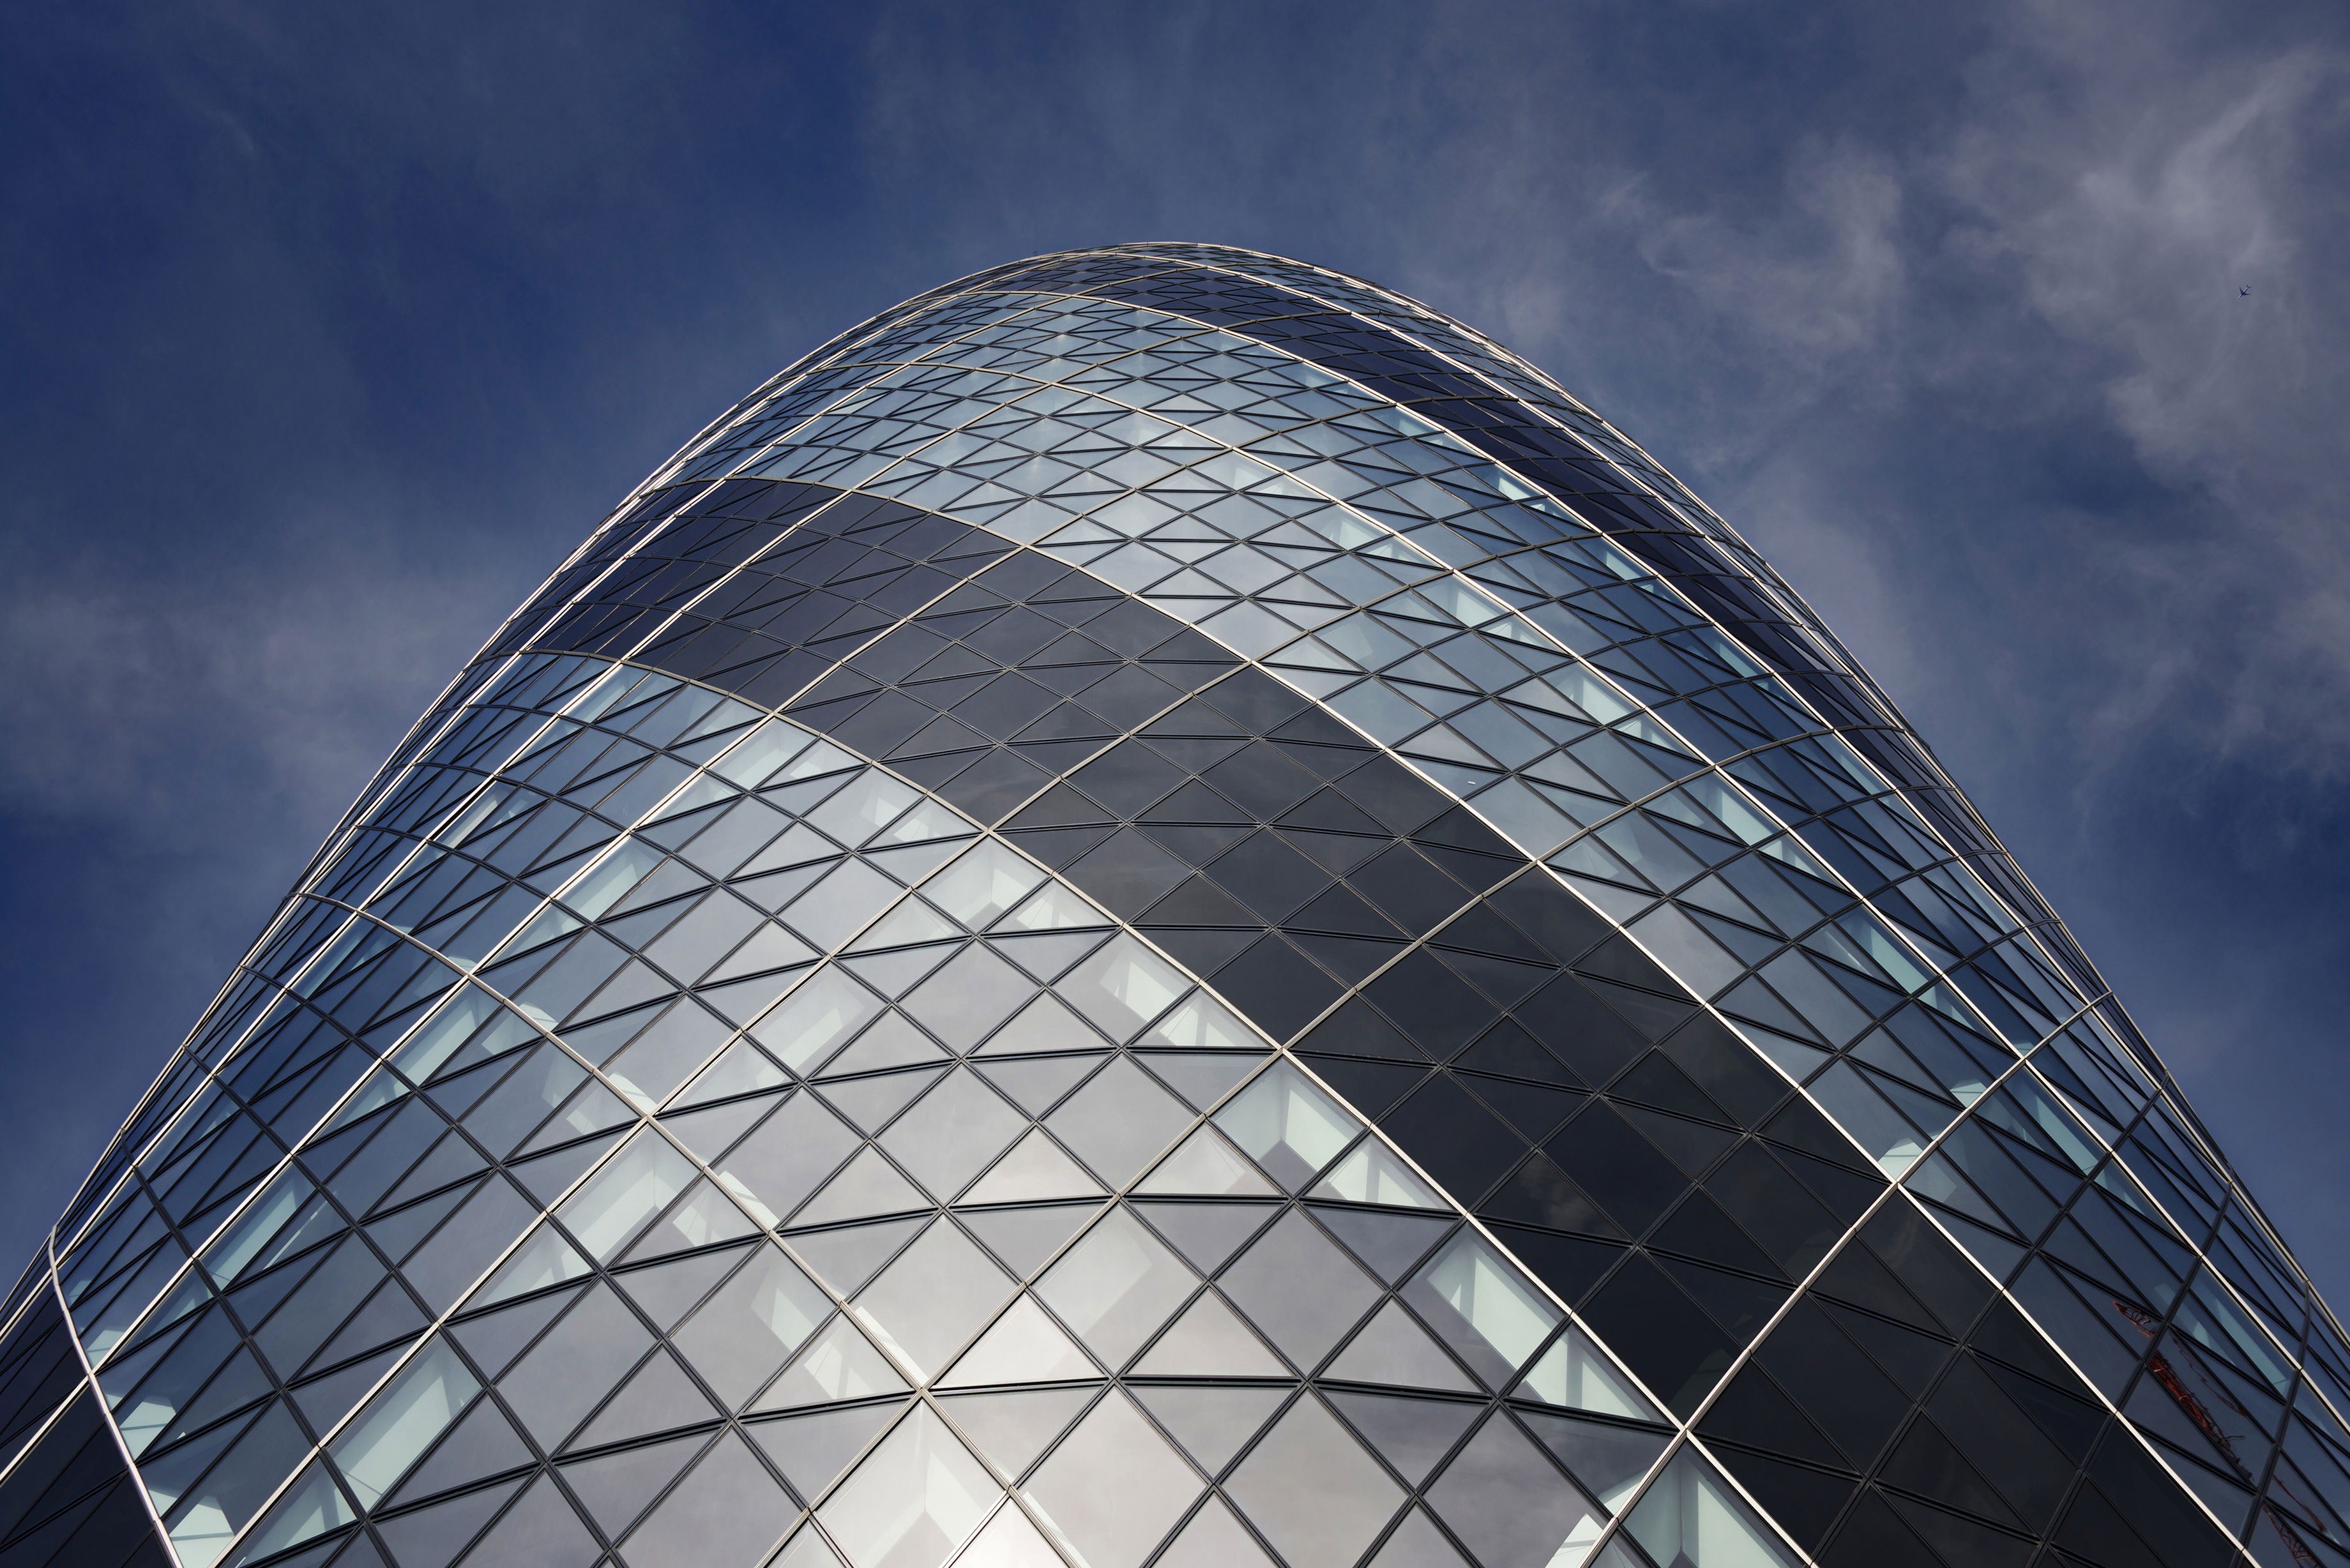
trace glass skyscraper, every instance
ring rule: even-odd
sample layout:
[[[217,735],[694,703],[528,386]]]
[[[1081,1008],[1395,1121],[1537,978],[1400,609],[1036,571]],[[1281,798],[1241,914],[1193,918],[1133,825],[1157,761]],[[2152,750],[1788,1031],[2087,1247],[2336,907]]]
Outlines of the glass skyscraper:
[[[337,828],[0,1307],[0,1564],[536,1568],[1463,1568],[2350,1565],[2350,1346],[2092,966],[1884,695],[1773,569],[1636,444],[1506,349],[1406,298],[1318,268],[1222,247],[1146,244],[1042,257],[956,282],[862,325],[758,389],[631,494],[454,680]]]

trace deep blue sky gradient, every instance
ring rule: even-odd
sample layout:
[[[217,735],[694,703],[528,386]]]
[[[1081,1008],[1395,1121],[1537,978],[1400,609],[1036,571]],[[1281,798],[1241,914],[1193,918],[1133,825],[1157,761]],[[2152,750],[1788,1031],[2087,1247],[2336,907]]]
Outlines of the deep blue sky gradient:
[[[1369,275],[1495,333],[1613,417],[1749,535],[1872,666],[2102,965],[2314,1274],[2350,1311],[2350,25],[2333,5],[1722,4],[962,5],[191,4],[10,6],[0,36],[0,1272],[12,1274],[361,780],[494,624],[641,475],[735,397],[815,343],[920,289],[1016,255],[1128,238],[1199,238],[1267,249]]]

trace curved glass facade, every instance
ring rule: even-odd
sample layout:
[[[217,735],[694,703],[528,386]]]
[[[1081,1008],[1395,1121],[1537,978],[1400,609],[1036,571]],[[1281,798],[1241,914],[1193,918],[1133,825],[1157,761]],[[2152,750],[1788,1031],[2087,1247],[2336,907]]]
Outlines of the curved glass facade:
[[[1245,251],[1152,244],[1034,259],[950,285],[863,325],[763,386],[643,484],[459,676],[353,807],[113,1146],[0,1314],[0,1563],[837,1568],[1573,1568],[2350,1564],[2350,1348],[2101,979],[1884,696],[1771,568],[1642,451],[1534,369],[1459,324],[1357,280]]]

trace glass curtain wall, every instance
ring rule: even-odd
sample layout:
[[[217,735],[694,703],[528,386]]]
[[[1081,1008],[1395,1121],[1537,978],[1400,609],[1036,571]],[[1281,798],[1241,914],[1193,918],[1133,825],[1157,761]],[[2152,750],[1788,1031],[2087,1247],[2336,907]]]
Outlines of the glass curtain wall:
[[[700,1568],[1573,1568],[2350,1564],[2350,1346],[2143,1038],[1995,837],[1838,640],[1733,531],[1615,428],[1506,349],[1404,297],[1316,267],[1219,247],[1153,244],[1045,256],[958,281],[862,325],[759,388],[638,489],[459,675],[339,825],[0,1308],[0,1563]]]

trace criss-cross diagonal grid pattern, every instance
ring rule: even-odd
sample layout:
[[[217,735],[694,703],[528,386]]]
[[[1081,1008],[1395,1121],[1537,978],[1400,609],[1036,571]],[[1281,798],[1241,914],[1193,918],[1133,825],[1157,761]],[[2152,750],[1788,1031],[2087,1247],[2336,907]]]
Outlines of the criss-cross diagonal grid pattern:
[[[2343,1337],[2085,960],[1887,702],[1789,588],[1639,449],[1508,353],[1399,296],[1274,257],[1165,244],[1054,256],[966,279],[866,325],[759,389],[646,483],[463,673],[358,804],[94,1177],[9,1304],[0,1542],[35,1562],[181,1562],[890,1563],[1700,1563],[2334,1562],[2350,1538]]]

